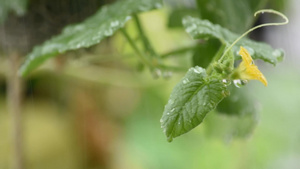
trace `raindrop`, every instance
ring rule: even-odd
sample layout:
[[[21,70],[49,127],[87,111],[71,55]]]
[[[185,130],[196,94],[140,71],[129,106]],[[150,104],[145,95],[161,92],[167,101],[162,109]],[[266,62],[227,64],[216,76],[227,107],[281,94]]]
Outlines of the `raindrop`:
[[[179,121],[178,124],[179,125],[182,123]]]
[[[238,88],[242,87],[242,83],[240,79],[236,79],[234,80],[233,81],[234,85]]]
[[[175,102],[171,99],[169,99],[168,104],[172,104],[171,105]]]
[[[222,82],[226,87],[231,84],[231,81],[226,79],[223,79]]]
[[[191,32],[195,30],[196,28],[197,30],[197,25],[196,24],[192,24],[192,25],[187,28],[186,27],[186,32],[190,33]]]
[[[157,79],[158,78],[162,75],[162,73],[160,69],[157,68],[156,67],[152,73],[153,78]]]
[[[76,48],[80,48],[82,45],[80,43],[76,45]]]
[[[183,80],[183,84],[186,84],[190,82],[188,78],[187,78]]]
[[[163,119],[160,119],[160,123],[163,123]]]
[[[118,21],[115,21],[111,22],[110,26],[113,27],[115,27],[119,25],[119,22]]]
[[[238,88],[240,88],[245,85],[248,81],[246,80],[237,79],[233,80],[234,85]]]
[[[172,108],[171,111],[171,113],[175,111],[175,108]]]
[[[109,29],[104,32],[105,36],[111,36],[113,34],[113,30],[111,29]]]
[[[203,70],[201,67],[197,66],[195,68],[191,68],[195,73],[199,74],[204,71]]]
[[[170,115],[170,113],[167,113],[167,115]]]

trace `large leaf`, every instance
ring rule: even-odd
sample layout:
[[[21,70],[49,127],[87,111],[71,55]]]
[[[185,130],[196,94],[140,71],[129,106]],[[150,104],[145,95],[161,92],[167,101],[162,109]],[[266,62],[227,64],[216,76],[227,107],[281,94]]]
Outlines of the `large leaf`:
[[[200,124],[203,120],[208,112],[214,109],[217,105],[226,95],[227,91],[226,86],[218,76],[208,76],[206,72],[203,68],[197,66],[189,69],[189,70],[182,80],[175,86],[172,92],[168,102],[163,113],[161,120],[161,125],[168,140],[168,141],[172,141],[173,138],[181,135],[189,131]]]
[[[240,35],[238,35],[224,28],[219,25],[213,24],[207,20],[203,20],[196,18],[191,17],[187,17],[183,19],[183,23],[187,33],[188,33],[195,39],[205,39],[214,38],[218,39],[222,42],[228,44],[230,44],[236,40]],[[280,61],[281,61],[284,55],[284,52],[280,49],[273,49],[269,44],[254,41],[247,38],[244,38],[238,42],[233,48],[234,54],[238,57],[238,53],[240,45],[241,46],[243,46],[248,49],[253,59],[260,59],[264,61],[272,64],[275,65]]]
[[[27,5],[27,0],[0,0],[0,25],[6,18],[8,13],[12,11],[16,13],[17,15],[21,15],[25,14]]]
[[[59,54],[67,51],[85,47],[89,47],[100,42],[101,40],[114,34],[114,32],[123,27],[126,22],[130,19],[132,14],[157,8],[161,6],[161,0],[121,0],[111,5],[102,7],[97,13],[83,22],[75,25],[69,26],[64,29],[61,34],[47,41],[43,44],[41,46],[35,47],[33,51],[28,55],[25,62],[22,66],[20,70],[20,74],[24,76],[44,62],[46,60]]]
[[[218,24],[234,32],[241,33],[242,33],[252,25],[254,20],[253,16],[254,12],[258,10],[258,9],[262,9],[265,5],[267,1],[257,0],[196,0],[197,4],[201,17],[201,19],[206,19],[216,24]]]

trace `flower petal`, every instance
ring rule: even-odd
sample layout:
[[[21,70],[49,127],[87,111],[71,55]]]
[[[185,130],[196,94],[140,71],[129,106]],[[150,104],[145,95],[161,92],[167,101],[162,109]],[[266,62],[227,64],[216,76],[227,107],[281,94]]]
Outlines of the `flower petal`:
[[[240,49],[239,53],[242,57],[242,61],[239,66],[238,68],[240,72],[240,78],[246,80],[258,80],[262,82],[266,87],[268,83],[266,79],[263,74],[262,74],[258,68],[254,63],[252,58],[246,49],[241,46]]]

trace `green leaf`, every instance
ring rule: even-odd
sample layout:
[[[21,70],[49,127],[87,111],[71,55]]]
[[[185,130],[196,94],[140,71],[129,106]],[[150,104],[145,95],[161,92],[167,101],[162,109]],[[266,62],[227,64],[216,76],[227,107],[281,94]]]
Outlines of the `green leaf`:
[[[182,19],[186,16],[192,16],[197,17],[198,15],[199,17],[198,12],[196,9],[186,8],[182,8],[178,9],[173,9],[170,14],[168,20],[168,27],[171,28],[182,28],[183,24],[182,26]]]
[[[192,57],[194,67],[195,66],[206,67],[208,66],[215,55],[220,47],[220,43],[219,41],[215,39],[211,39],[211,40],[206,41],[198,45],[198,47],[196,48],[194,53]]]
[[[226,96],[227,90],[226,84],[224,84],[219,76],[208,76],[206,72],[203,68],[197,66],[189,69],[189,70],[182,80],[175,86],[171,94],[168,102],[164,110],[163,115],[161,119],[161,127],[163,128],[164,132],[168,139],[168,141],[172,141],[172,139],[185,133],[189,131],[197,126],[202,122],[206,115],[208,113],[213,110],[222,99]]]
[[[61,53],[63,53],[69,50],[73,50],[81,48],[85,48],[89,47],[98,43],[103,39],[107,37],[112,36],[116,31],[124,26],[126,22],[130,19],[132,14],[157,8],[161,7],[162,3],[161,0],[121,0],[111,5],[105,6],[100,9],[96,14],[87,19],[81,23],[74,25],[68,26],[63,30],[61,34],[47,41],[40,46],[35,47],[33,51],[28,55],[25,62],[20,69],[20,74],[24,76],[44,62],[44,61]]]
[[[243,87],[243,89],[230,85],[228,88],[230,92],[230,96],[223,99],[218,105],[216,109],[216,113],[210,114],[207,118],[205,122],[205,127],[207,135],[215,137],[220,137],[226,139],[227,141],[230,140],[234,137],[238,138],[242,138],[250,136],[255,128],[258,121],[258,110],[256,104],[245,89],[247,87]]]
[[[253,132],[256,126],[258,121],[257,114],[249,113],[242,116],[231,116],[214,112],[213,112],[208,115],[203,124],[205,127],[205,132],[207,136],[222,138],[227,142],[233,139],[234,138],[246,138],[250,136]]]
[[[212,22],[213,23],[218,24],[234,32],[241,33],[242,33],[252,25],[254,20],[253,15],[258,9],[262,9],[265,5],[267,1],[257,0],[196,0],[197,4],[201,17],[201,19],[206,19]]]
[[[27,0],[0,0],[0,24],[4,22],[9,12],[13,11],[14,12],[18,15],[24,15],[26,11],[27,4]]]
[[[230,44],[236,40],[236,39],[240,36],[232,32],[227,29],[223,28],[219,25],[213,24],[207,20],[203,20],[196,18],[191,17],[187,17],[183,19],[183,23],[186,31],[188,33],[195,39],[207,39],[214,38],[219,39],[222,43],[226,44]],[[246,38],[242,38],[233,48],[233,51],[236,57],[241,58],[238,54],[239,48],[241,46],[245,47],[249,52],[251,55],[253,59],[260,59],[264,61],[272,64],[275,65],[283,59],[284,53],[281,49],[274,49],[269,45],[265,43],[257,42]]]
[[[242,116],[246,114],[256,114],[257,112],[257,108],[255,107],[255,103],[252,98],[251,99],[247,91],[248,90],[238,88],[233,85],[230,85],[229,89],[230,93],[230,96],[226,97],[217,107],[217,111],[220,113],[230,115]]]

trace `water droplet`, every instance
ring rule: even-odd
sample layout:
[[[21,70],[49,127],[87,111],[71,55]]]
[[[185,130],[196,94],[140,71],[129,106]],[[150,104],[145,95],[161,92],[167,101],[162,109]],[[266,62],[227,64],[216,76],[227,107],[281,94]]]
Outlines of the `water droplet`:
[[[179,125],[182,123],[179,121],[178,124]]]
[[[105,31],[104,34],[106,36],[111,36],[113,34],[113,30],[111,29],[109,29]]]
[[[167,115],[170,115],[170,113],[167,113]]]
[[[202,68],[198,66],[194,67],[193,67],[188,70],[195,72],[193,73],[201,74],[199,73],[203,72],[203,68]]]
[[[160,77],[161,77],[162,73],[160,69],[156,68],[152,71],[152,75],[154,79],[156,79]]]
[[[172,114],[175,110],[175,108],[172,108],[171,111]]]
[[[238,88],[240,88],[245,85],[248,81],[246,80],[237,79],[233,80],[234,85]]]
[[[76,48],[80,48],[81,46],[81,44],[80,43],[76,45]]]
[[[172,99],[169,99],[168,104],[172,105],[174,102]]]
[[[203,106],[206,106],[208,104],[205,102],[204,101]]]
[[[233,81],[234,85],[238,88],[242,87],[242,83],[240,79],[236,79],[234,80]]]
[[[186,84],[190,82],[188,78],[186,78],[183,80],[183,84]]]
[[[190,33],[191,32],[195,30],[196,28],[197,30],[197,25],[196,24],[192,24],[192,25],[186,28],[186,32]]]
[[[115,27],[119,25],[119,22],[118,21],[115,21],[111,22],[110,26],[113,27]]]
[[[163,123],[163,119],[160,119],[160,123]]]

